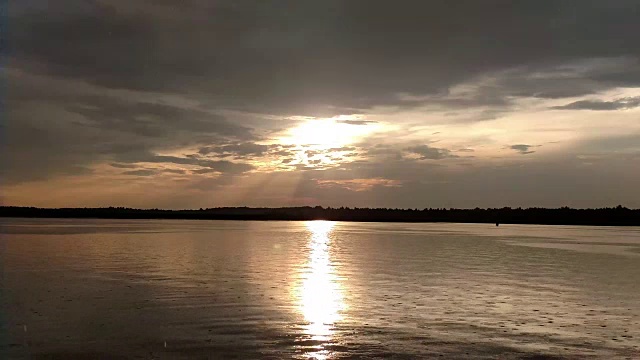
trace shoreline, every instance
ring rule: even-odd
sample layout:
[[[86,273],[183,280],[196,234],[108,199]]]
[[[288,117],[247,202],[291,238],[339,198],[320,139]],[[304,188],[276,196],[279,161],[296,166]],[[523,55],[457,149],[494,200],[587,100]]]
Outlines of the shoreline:
[[[517,209],[508,208],[492,209],[393,209],[304,207],[268,208],[229,207],[192,210],[135,209],[127,208],[43,208],[2,206],[0,210],[0,218],[88,219],[151,220],[216,220],[239,221],[307,221],[318,220],[356,222],[399,223],[455,223],[466,224],[470,223],[504,225],[502,224],[573,226],[640,226],[640,209],[628,209],[623,207],[595,209],[572,209],[568,208],[548,209],[541,208]]]

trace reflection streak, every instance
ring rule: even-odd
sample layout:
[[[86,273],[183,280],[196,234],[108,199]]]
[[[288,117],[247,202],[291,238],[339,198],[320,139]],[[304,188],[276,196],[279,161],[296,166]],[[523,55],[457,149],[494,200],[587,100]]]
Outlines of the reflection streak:
[[[342,319],[341,313],[345,308],[342,289],[330,257],[331,233],[335,223],[327,221],[310,221],[305,224],[312,235],[309,241],[309,258],[302,275],[303,281],[300,289],[299,304],[300,311],[308,324],[304,327],[305,335],[310,337],[310,339],[325,344],[332,339],[334,323]],[[327,359],[330,351],[324,349],[324,345],[320,345],[307,355],[317,359]]]

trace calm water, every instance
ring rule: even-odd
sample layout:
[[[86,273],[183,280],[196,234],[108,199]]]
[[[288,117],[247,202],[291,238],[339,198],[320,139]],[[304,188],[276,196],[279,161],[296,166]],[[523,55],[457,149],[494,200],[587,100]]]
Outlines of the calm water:
[[[640,358],[640,228],[566,227],[471,224],[390,224],[310,222],[47,220],[3,219],[2,224],[2,352],[12,358],[238,358],[242,359],[317,358],[464,358],[537,359],[539,354],[551,354],[564,358]]]

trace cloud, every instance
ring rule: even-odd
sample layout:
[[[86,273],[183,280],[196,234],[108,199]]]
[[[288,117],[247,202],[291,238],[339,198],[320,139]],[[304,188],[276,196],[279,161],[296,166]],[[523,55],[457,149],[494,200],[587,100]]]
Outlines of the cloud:
[[[157,174],[157,171],[153,170],[133,170],[131,171],[127,171],[122,173],[123,175],[142,176],[151,176]]]
[[[451,151],[447,149],[437,148],[426,145],[417,145],[419,146],[414,146],[406,148],[405,150],[411,153],[419,155],[419,159],[423,160],[427,159],[434,160],[439,160],[447,158],[454,158],[459,157],[451,153]]]
[[[330,153],[337,152],[349,152],[356,151],[357,149],[356,147],[352,146],[344,146],[342,147],[330,148],[326,150],[326,151]]]
[[[70,0],[45,6],[35,1],[18,1],[9,13],[11,51],[0,75],[8,87],[0,148],[3,184],[11,197],[44,202],[72,191],[88,193],[82,184],[95,182],[95,189],[113,188],[119,197],[102,194],[75,198],[81,202],[118,200],[140,204],[192,204],[208,201],[233,202],[246,189],[243,184],[258,178],[265,181],[253,186],[256,196],[243,199],[277,206],[288,197],[331,202],[407,205],[491,204],[539,200],[528,195],[537,185],[519,174],[539,176],[550,190],[535,195],[552,203],[560,198],[555,189],[578,182],[575,174],[590,175],[573,195],[576,202],[604,204],[636,189],[627,179],[637,179],[634,169],[638,128],[635,111],[620,111],[639,107],[640,48],[632,46],[640,30],[635,1],[589,2],[578,0],[536,2],[466,1],[453,5],[444,1],[409,1],[398,6],[376,1],[235,1]],[[363,127],[375,123],[370,134],[329,150],[278,144],[282,133],[311,118]],[[349,191],[369,178],[401,182],[402,187],[375,185],[371,191]],[[532,154],[534,145],[514,143],[514,139],[527,139],[533,144],[545,144],[547,151],[526,157],[502,156],[505,148],[513,154]],[[153,199],[143,188],[133,189],[129,184],[153,184],[166,199]],[[156,171],[137,178],[112,175],[117,172]],[[603,187],[594,180],[599,171],[607,183]],[[280,185],[283,193],[265,194]],[[305,149],[315,158],[306,164]],[[437,135],[438,144],[424,140]],[[605,165],[594,157],[608,159]]]
[[[291,151],[287,150],[277,150],[279,151],[274,151],[269,154],[271,155],[283,157],[289,156],[293,154]]]
[[[204,174],[216,172],[216,170],[215,169],[207,168],[202,168],[200,169],[192,170],[193,173],[198,174]]]
[[[517,144],[515,145],[511,145],[509,148],[518,152],[523,155],[534,153],[536,151],[530,151],[529,149],[535,146],[523,144]]]
[[[6,121],[3,131],[7,135],[1,146],[0,160],[6,172],[1,178],[8,183],[45,180],[57,176],[81,175],[91,171],[92,166],[110,162],[112,167],[126,168],[127,162],[113,163],[114,160],[135,158],[165,150],[187,147],[191,148],[213,143],[254,139],[252,129],[246,126],[232,123],[216,112],[200,109],[178,97],[132,92],[114,92],[73,80],[44,76],[27,75],[11,68],[2,74],[7,78],[10,89],[6,101]],[[233,171],[238,171],[238,166],[228,166]]]
[[[118,130],[150,137],[167,137],[172,131],[189,132],[197,132],[201,134],[214,134],[222,136],[226,136],[246,138],[251,137],[250,130],[245,127],[230,123],[221,115],[200,110],[184,108],[159,103],[139,102],[132,102],[104,97],[80,97],[75,100],[76,104],[66,106],[68,111],[82,115],[88,120],[86,126],[93,126],[101,129]]]
[[[251,155],[258,156],[262,155],[270,149],[274,147],[269,145],[264,145],[253,143],[236,143],[234,144],[230,144],[218,146],[210,146],[201,148],[198,152],[203,155],[211,154],[226,155],[233,155],[244,156]]]
[[[518,90],[510,95],[561,97],[589,91],[588,82],[604,89],[622,83],[640,84],[637,70],[627,66],[606,72],[581,73],[582,86],[562,86],[573,81],[561,71],[564,63],[597,58],[638,58],[640,50],[630,46],[640,29],[633,1],[585,4],[579,1],[552,1],[534,5],[523,2],[505,6],[498,0],[488,3],[465,2],[454,7],[446,2],[413,2],[400,6],[364,1],[306,1],[277,6],[269,2],[240,4],[230,0],[213,3],[190,1],[175,12],[176,4],[130,1],[78,3],[56,10],[26,7],[12,14],[11,41],[17,63],[30,70],[79,79],[108,88],[169,92],[188,91],[205,94],[216,106],[272,114],[306,115],[359,113],[377,106],[413,106],[412,102],[399,98],[398,93],[419,96],[445,94],[449,88],[484,74],[517,68],[529,75],[551,68],[554,76],[543,77],[519,76],[506,86]],[[470,102],[493,104],[505,103],[508,99],[489,86]]]
[[[374,123],[378,123],[376,121],[366,120],[336,120],[336,123],[341,123],[351,125],[366,125]]]
[[[583,100],[570,103],[566,105],[552,107],[552,109],[563,110],[595,110],[602,111],[625,110],[640,107],[640,97],[626,97],[628,98],[623,98],[612,101],[590,100]]]
[[[189,157],[181,157],[161,155],[157,155],[149,153],[138,153],[130,157],[128,155],[118,158],[119,161],[123,163],[161,163],[181,165],[194,165],[208,168],[219,172],[228,173],[242,173],[253,169],[253,165],[242,163],[237,163],[224,160],[213,160]]]
[[[316,182],[320,188],[330,188],[339,187],[353,191],[359,192],[360,191],[370,191],[376,187],[399,187],[403,184],[397,180],[384,179],[380,178],[373,178],[371,179],[360,179],[338,180],[325,180],[321,179],[316,181]]]
[[[136,168],[136,166],[131,164],[125,164],[111,163],[110,166],[117,168],[129,169]]]
[[[304,153],[307,157],[313,157],[324,153],[326,151],[322,150],[305,150]]]

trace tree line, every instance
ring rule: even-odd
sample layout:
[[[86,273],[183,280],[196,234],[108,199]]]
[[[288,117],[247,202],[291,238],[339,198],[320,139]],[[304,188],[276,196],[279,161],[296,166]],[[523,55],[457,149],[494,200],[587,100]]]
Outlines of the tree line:
[[[576,209],[567,207],[555,208],[476,208],[472,209],[440,208],[409,209],[389,208],[357,208],[342,207],[338,208],[315,206],[268,208],[230,207],[203,208],[186,210],[140,209],[121,207],[87,208],[47,208],[4,206],[0,207],[0,217],[55,218],[94,218],[117,219],[189,219],[212,220],[322,220],[376,222],[442,222],[520,224],[585,225],[640,226],[640,209],[630,209],[620,205],[616,207],[585,209]]]

